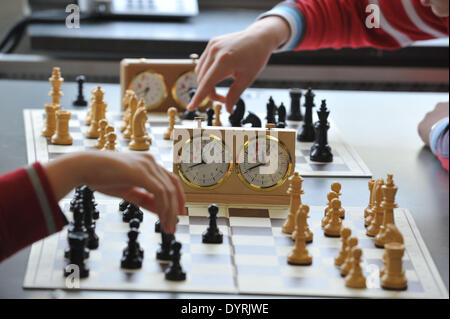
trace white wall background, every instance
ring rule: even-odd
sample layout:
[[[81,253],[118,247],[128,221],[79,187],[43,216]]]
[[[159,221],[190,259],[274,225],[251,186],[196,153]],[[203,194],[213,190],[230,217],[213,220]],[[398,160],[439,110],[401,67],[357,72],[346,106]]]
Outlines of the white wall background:
[[[0,0],[0,37],[4,36],[5,32],[17,21],[22,17],[23,17],[25,12],[27,12],[28,8],[27,1],[25,0]]]

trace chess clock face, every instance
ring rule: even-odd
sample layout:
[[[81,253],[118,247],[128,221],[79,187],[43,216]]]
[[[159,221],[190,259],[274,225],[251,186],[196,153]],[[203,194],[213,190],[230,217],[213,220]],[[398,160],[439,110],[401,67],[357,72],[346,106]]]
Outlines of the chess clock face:
[[[284,183],[291,174],[293,166],[292,158],[284,144],[275,137],[267,135],[265,143],[260,143],[260,138],[255,138],[245,143],[239,154],[237,166],[238,176],[249,188],[261,191],[272,190],[284,184]]]
[[[174,99],[178,104],[181,108],[186,108],[190,101],[189,90],[198,86],[196,73],[193,71],[189,71],[180,75],[175,82],[172,88],[171,92]],[[207,97],[200,105],[200,107],[204,106],[209,102]]]
[[[195,188],[204,189],[212,189],[221,185],[229,176],[232,170],[232,161],[226,162],[225,159],[229,158],[229,150],[220,138],[214,135],[207,136],[198,136],[187,140],[181,148],[179,153],[180,163],[178,164],[178,173],[182,180],[188,185]],[[213,161],[217,156],[220,160]]]
[[[144,98],[147,108],[151,110],[157,108],[167,97],[167,89],[162,75],[152,71],[148,70],[137,74],[132,80],[129,85],[129,89],[133,90],[137,95],[138,99]]]

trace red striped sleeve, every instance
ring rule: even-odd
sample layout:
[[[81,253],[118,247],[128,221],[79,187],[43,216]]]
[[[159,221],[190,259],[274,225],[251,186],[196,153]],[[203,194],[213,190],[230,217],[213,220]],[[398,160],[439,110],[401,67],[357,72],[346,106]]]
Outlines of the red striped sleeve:
[[[44,169],[38,162],[31,166],[14,171],[0,177],[0,261],[1,261],[36,241],[61,230],[67,222],[62,212],[59,207],[51,187]]]
[[[326,0],[298,0],[294,3],[302,13],[305,20],[302,41],[294,50],[314,50],[322,48],[363,47],[374,47],[384,49],[396,49],[410,44],[418,40],[424,40],[449,36],[449,19],[438,17],[432,12],[431,8],[423,6],[419,0],[336,0],[332,1]],[[370,19],[371,13],[376,20]],[[372,26],[366,22],[371,20]],[[371,10],[378,7],[377,11]]]

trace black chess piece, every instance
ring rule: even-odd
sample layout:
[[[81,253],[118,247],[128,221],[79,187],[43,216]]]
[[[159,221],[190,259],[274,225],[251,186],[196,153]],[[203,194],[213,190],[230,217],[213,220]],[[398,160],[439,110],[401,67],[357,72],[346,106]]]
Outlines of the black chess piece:
[[[130,222],[131,219],[136,218],[141,222],[143,221],[143,213],[139,208],[138,206],[131,203],[129,203],[129,204],[123,213],[122,218],[123,222]]]
[[[251,127],[262,127],[262,123],[259,117],[255,114],[249,111],[247,116],[243,121],[242,119],[241,125],[244,125],[250,123],[251,125]]]
[[[276,118],[275,120],[276,110],[276,106],[272,96],[270,96],[269,101],[266,106],[267,108],[266,120],[268,124],[276,124]]]
[[[333,161],[333,155],[331,151],[331,148],[328,144],[328,140],[327,133],[330,127],[329,123],[327,120],[330,112],[328,110],[326,106],[326,100],[323,100],[321,106],[320,110],[317,112],[319,119],[315,124],[316,135],[316,139],[310,151],[310,160],[317,162],[324,162],[328,163]]]
[[[130,228],[132,228],[139,229],[140,225],[140,223],[139,219],[135,218],[134,218],[130,220],[129,224]]]
[[[98,248],[99,244],[99,238],[95,232],[96,224],[93,219],[93,215],[95,207],[92,198],[92,191],[86,186],[81,187],[82,197],[82,205],[84,212],[84,221],[87,232],[88,238],[87,243],[87,247],[92,250]]]
[[[276,125],[277,128],[285,128],[286,126],[286,109],[283,103],[281,103],[281,104],[277,111],[278,117],[278,119]]]
[[[92,211],[92,216],[94,220],[98,220],[100,215],[99,210],[97,208],[98,204],[95,201],[94,191],[88,187],[88,188],[91,193],[91,198],[93,210]]]
[[[143,254],[143,250],[141,256],[141,249],[139,244],[137,240],[139,233],[138,229],[131,229],[128,233],[128,238],[129,238],[127,247],[124,249],[123,254],[121,261],[121,268],[126,269],[140,269],[142,266],[142,262],[143,258],[141,257]]]
[[[202,242],[204,243],[215,244],[219,244],[223,242],[223,235],[219,229],[217,225],[217,215],[219,210],[217,206],[218,205],[212,204],[208,206],[209,218],[209,226],[206,231],[202,234]]]
[[[78,199],[79,200],[81,197],[81,193],[80,191],[81,187],[76,187],[75,189],[74,196],[70,202],[70,211],[73,212],[73,210]]]
[[[233,113],[229,116],[229,121],[233,128],[234,127],[241,127],[241,122],[245,114],[245,112],[246,108],[245,103],[242,98],[239,98],[238,102],[236,104],[233,109]]]
[[[129,203],[128,201],[124,200],[122,200],[119,204],[119,211],[124,212],[127,207],[128,207]]]
[[[157,259],[162,261],[166,261],[170,260],[170,251],[171,243],[174,239],[175,241],[175,236],[172,234],[166,234],[161,228],[161,236],[162,240],[160,246],[160,247],[157,252],[156,257]]]
[[[89,269],[85,263],[85,258],[86,238],[84,233],[78,232],[70,232],[68,236],[69,245],[70,247],[70,251],[68,265],[74,265],[78,266],[79,276],[81,278],[85,278],[89,276]],[[64,276],[66,277],[72,274],[72,270],[66,267],[64,270]]]
[[[301,112],[301,103],[302,91],[299,89],[294,88],[289,91],[291,102],[290,108],[290,112],[288,116],[288,120],[293,121],[301,121],[303,120],[303,116]]]
[[[88,238],[87,230],[84,223],[84,212],[82,204],[82,199],[80,198],[74,203],[72,211],[73,215],[73,221],[69,224],[68,229],[68,233],[77,232],[84,234],[87,242]],[[69,259],[70,257],[70,247],[66,249],[64,254],[65,258]],[[85,252],[84,256],[86,259],[89,258],[90,254],[89,248],[85,247]]]
[[[158,220],[155,222],[154,231],[155,229],[155,233],[160,233],[161,231],[161,224],[160,220]]]
[[[186,274],[183,270],[180,263],[181,255],[180,250],[181,252],[182,244],[176,241],[171,242],[171,247],[170,258],[171,262],[168,268],[165,273],[165,276],[166,280],[175,281],[182,281],[186,280]]]
[[[315,132],[313,123],[313,119],[312,108],[315,107],[314,100],[315,95],[310,87],[305,95],[305,113],[303,125],[299,127],[297,134],[297,140],[301,142],[313,142],[315,139]]]
[[[84,87],[85,77],[82,75],[80,75],[76,77],[76,81],[78,84],[78,94],[77,98],[73,103],[74,106],[87,106],[88,103],[87,102],[84,97],[83,92],[83,85]]]
[[[207,119],[207,126],[213,126],[213,122],[215,113],[213,109],[212,108],[208,108],[206,111]]]
[[[186,110],[183,114],[183,119],[188,120],[193,120],[197,117],[200,117],[200,113],[196,110],[192,111]],[[188,90],[188,93],[191,101],[195,94],[196,90],[195,88],[192,88]]]

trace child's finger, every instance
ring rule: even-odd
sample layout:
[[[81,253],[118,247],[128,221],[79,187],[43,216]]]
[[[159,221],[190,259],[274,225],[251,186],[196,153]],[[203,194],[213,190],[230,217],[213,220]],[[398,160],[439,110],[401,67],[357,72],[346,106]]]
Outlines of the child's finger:
[[[220,64],[216,61],[212,67],[208,71],[205,76],[199,84],[196,93],[190,103],[188,107],[189,110],[194,110],[210,93],[214,88],[215,84],[219,82],[228,76],[228,75],[224,68],[224,65]]]
[[[232,86],[230,88],[227,95],[226,100],[226,108],[229,113],[232,114],[234,105],[236,104],[243,91],[250,85],[252,81],[249,79],[245,77],[236,77],[234,82]]]

